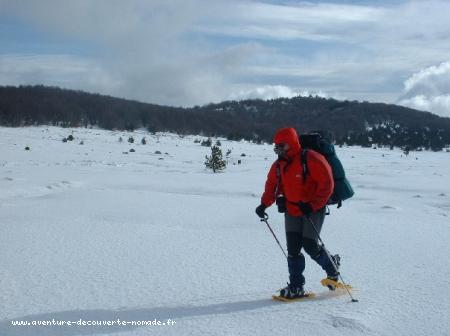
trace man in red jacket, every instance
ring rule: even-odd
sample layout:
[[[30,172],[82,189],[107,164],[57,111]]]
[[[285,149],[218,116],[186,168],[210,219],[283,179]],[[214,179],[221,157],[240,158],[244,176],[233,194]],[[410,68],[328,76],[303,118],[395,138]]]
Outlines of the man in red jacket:
[[[288,256],[287,260],[290,278],[290,283],[280,291],[280,296],[287,298],[294,298],[306,295],[303,288],[305,280],[303,273],[305,266],[305,257],[301,252],[301,248],[325,270],[329,279],[337,281],[338,277],[338,272],[325,249],[319,244],[317,234],[311,224],[311,220],[320,234],[324,220],[327,202],[333,191],[334,183],[331,168],[325,158],[320,154],[312,150],[305,151],[308,173],[304,174],[302,158],[302,150],[297,133],[294,128],[281,128],[275,135],[274,140],[275,146],[274,151],[279,157],[272,165],[268,174],[264,192],[261,199],[261,203],[255,210],[260,219],[266,216],[265,209],[270,206],[276,201],[279,212],[285,212],[285,225]],[[335,265],[339,267],[339,255],[331,256]]]

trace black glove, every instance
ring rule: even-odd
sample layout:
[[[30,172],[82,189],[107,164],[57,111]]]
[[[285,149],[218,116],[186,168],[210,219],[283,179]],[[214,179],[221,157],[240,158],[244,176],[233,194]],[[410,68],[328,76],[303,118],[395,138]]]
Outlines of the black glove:
[[[309,203],[307,203],[299,202],[298,205],[303,214],[308,217],[313,213],[313,209]]]
[[[262,219],[266,217],[268,215],[265,212],[266,207],[265,205],[261,203],[255,210],[256,214]]]

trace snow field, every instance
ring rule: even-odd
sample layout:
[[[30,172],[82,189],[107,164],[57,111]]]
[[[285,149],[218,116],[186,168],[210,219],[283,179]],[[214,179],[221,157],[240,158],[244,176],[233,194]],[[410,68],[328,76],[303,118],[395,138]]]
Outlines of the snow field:
[[[351,148],[336,149],[357,195],[338,210],[332,207],[321,236],[332,253],[341,253],[343,278],[356,287],[354,294],[361,302],[350,304],[347,295],[331,295],[319,284],[324,272],[307,257],[306,288],[319,294],[316,301],[282,304],[271,300],[270,296],[287,281],[287,266],[282,254],[266,227],[254,214],[274,154],[271,146],[221,140],[223,150],[232,149],[230,163],[224,172],[215,174],[205,170],[203,162],[210,150],[193,142],[198,137],[163,134],[151,135],[144,131],[118,132],[93,129],[65,129],[53,127],[0,128],[0,335],[181,335],[449,335],[448,313],[450,305],[445,298],[450,288],[449,246],[450,184],[450,153],[412,152],[406,158],[399,150]],[[89,320],[175,320],[174,326],[57,326],[25,327],[11,326],[11,320],[80,320]],[[283,218],[273,207],[268,210],[270,223],[284,247]],[[75,141],[63,143],[61,139],[73,133]],[[133,145],[126,141],[131,134],[136,141]],[[139,144],[144,135],[148,145]]]

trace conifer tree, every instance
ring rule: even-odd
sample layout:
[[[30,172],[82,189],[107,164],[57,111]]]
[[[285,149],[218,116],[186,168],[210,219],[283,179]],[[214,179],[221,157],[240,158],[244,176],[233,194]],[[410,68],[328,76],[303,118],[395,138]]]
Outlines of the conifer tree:
[[[224,159],[223,161],[223,155],[221,150],[218,146],[215,146],[211,147],[211,156],[205,156],[205,166],[210,169],[212,169],[214,173],[215,173],[226,168],[226,163]]]

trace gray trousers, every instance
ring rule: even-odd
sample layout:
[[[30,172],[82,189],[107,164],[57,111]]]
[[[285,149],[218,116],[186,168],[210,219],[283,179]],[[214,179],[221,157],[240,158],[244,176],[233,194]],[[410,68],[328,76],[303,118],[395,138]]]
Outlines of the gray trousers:
[[[311,223],[311,221],[313,222],[315,227],[320,234],[323,224],[326,212],[325,208],[321,209],[321,210],[311,214],[308,220],[307,216],[294,217],[285,212],[285,222],[286,238],[288,254],[294,257],[300,254],[302,249],[315,260],[321,251],[321,246],[318,242],[318,236]]]
[[[303,287],[305,280],[303,273],[305,266],[305,258],[301,251],[303,249],[314,260],[329,274],[334,274],[335,270],[324,250],[318,242],[318,237],[316,232],[311,224],[310,220],[304,216],[296,217],[285,213],[285,221],[286,239],[288,254],[287,258],[290,277],[290,284],[295,287]],[[310,218],[319,233],[321,231],[326,212],[325,207],[323,209],[310,215]]]
[[[305,216],[297,217],[289,215],[286,211],[285,216],[285,232],[293,232],[300,233],[303,238],[307,238],[312,239],[316,241],[318,240],[317,234],[311,224],[309,220]],[[314,224],[319,233],[321,232],[322,226],[325,218],[326,210],[324,207],[321,211],[315,212],[310,215],[310,218]]]

